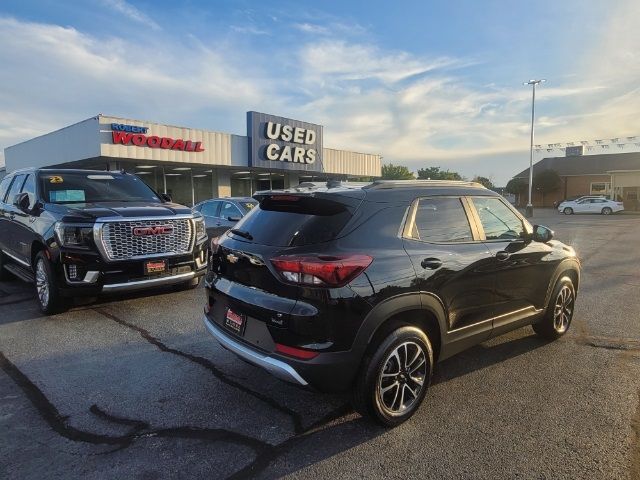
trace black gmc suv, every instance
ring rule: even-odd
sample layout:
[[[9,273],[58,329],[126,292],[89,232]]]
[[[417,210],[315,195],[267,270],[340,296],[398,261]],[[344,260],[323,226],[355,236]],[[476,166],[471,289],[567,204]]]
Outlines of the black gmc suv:
[[[205,280],[206,296],[204,323],[209,332],[227,349],[283,379],[325,391],[352,389],[355,409],[390,427],[410,418],[423,400],[436,362],[480,342],[531,323],[539,335],[554,340],[569,329],[580,278],[580,264],[573,249],[552,239],[553,232],[544,226],[532,226],[499,195],[475,183],[440,181],[378,181],[361,187],[305,188],[256,193],[259,203],[233,228],[212,242],[210,266]]]
[[[64,309],[70,297],[96,296],[102,293],[127,291],[172,284],[195,288],[206,271],[206,234],[203,217],[187,207],[171,203],[168,197],[156,193],[136,176],[122,172],[49,169],[26,169],[11,173],[0,181],[0,277],[10,272],[26,281],[35,282],[41,311],[48,314]]]

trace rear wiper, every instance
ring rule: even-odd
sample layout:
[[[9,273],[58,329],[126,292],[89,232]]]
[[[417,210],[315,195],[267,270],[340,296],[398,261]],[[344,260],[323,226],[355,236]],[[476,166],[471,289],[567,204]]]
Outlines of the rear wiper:
[[[240,236],[249,240],[253,240],[253,238],[251,234],[249,232],[237,229],[232,229],[229,231],[234,234]]]

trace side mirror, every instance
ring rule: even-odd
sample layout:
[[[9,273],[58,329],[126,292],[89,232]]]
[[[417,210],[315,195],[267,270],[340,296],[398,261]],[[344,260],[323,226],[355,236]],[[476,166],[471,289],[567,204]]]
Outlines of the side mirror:
[[[30,210],[30,201],[28,193],[24,192],[17,194],[14,198],[14,205],[20,210],[28,214]]]
[[[172,202],[172,198],[171,194],[165,193],[160,193],[160,198],[165,202]]]
[[[545,243],[549,241],[553,238],[554,232],[550,229],[544,226],[540,225],[534,225],[533,230],[533,240],[539,242]]]
[[[233,222],[237,222],[241,220],[241,217],[237,216],[229,216],[228,215],[227,220]]]

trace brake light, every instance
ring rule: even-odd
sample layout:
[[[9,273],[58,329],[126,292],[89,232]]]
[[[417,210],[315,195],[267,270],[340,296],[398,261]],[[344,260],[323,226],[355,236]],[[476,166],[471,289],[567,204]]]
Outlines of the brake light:
[[[318,355],[318,352],[306,350],[294,347],[292,347],[276,343],[276,352],[281,353],[285,355],[300,359],[307,360],[314,358]]]
[[[326,255],[304,256],[280,256],[270,260],[273,265],[285,281],[300,285],[338,287],[343,286],[354,279],[372,263],[373,258],[367,255],[354,254],[352,255],[332,256]]]

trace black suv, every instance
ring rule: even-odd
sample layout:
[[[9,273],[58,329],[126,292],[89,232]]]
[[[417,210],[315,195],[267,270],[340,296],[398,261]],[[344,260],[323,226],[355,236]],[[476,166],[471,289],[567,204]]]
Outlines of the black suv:
[[[48,169],[28,169],[12,173],[0,181],[0,277],[10,272],[24,280],[36,283],[40,308],[45,313],[53,313],[65,307],[69,297],[96,296],[101,293],[128,291],[163,285],[197,286],[206,269],[206,234],[203,217],[187,207],[171,203],[169,198],[156,193],[135,175],[118,172]]]
[[[283,379],[325,391],[352,389],[355,409],[388,426],[396,425],[409,418],[423,401],[435,363],[480,342],[530,323],[543,338],[556,339],[569,329],[580,277],[580,264],[573,249],[552,239],[553,232],[544,226],[532,226],[499,195],[475,183],[440,181],[379,181],[363,186],[260,192],[254,196],[260,202],[236,226],[210,245],[213,253],[205,283],[207,296],[204,323],[209,332],[227,349]]]

